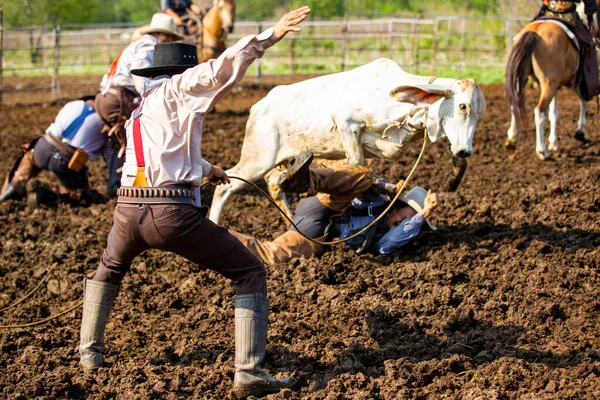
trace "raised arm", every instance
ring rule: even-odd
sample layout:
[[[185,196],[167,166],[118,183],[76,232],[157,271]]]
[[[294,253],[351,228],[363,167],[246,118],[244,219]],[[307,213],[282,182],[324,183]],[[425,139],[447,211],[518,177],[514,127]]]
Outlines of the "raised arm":
[[[170,83],[173,87],[174,92],[181,96],[184,103],[194,112],[203,113],[211,109],[217,101],[221,98],[237,83],[242,79],[247,69],[255,59],[262,57],[266,49],[278,42],[289,32],[299,32],[301,28],[296,26],[306,18],[310,11],[309,7],[305,6],[284,15],[275,25],[260,34],[245,37],[233,46],[229,48],[217,59],[210,60],[173,77]]]

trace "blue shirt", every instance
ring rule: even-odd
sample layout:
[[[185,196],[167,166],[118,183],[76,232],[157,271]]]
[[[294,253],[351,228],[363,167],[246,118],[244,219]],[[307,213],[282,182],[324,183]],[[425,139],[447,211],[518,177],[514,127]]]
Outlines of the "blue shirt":
[[[186,9],[192,6],[192,0],[161,0],[161,7],[164,12],[167,8],[171,8],[180,17],[186,14]]]
[[[370,242],[365,250],[384,254],[390,254],[397,251],[419,235],[425,219],[421,214],[417,214],[411,218],[403,220],[400,225],[391,229],[387,229],[387,220],[389,216],[382,218],[375,227],[373,227],[366,232],[347,242],[351,247],[360,248],[370,235],[380,238],[374,244]],[[370,216],[354,216],[348,213],[343,222],[338,223],[339,236],[341,240],[353,235],[361,230],[380,215],[376,213]],[[353,200],[352,205],[357,208],[378,207],[386,203],[385,198],[382,194],[375,198],[369,198],[367,202],[359,198]],[[385,232],[382,237],[381,232]]]

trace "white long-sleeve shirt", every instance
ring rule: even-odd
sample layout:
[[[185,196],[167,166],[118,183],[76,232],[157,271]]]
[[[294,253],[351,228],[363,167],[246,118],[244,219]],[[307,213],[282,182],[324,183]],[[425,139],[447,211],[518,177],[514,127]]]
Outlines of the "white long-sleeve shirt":
[[[156,38],[149,34],[145,34],[139,39],[127,46],[120,55],[114,76],[104,75],[101,82],[101,92],[104,93],[112,86],[120,86],[139,94],[143,93],[146,85],[151,81],[151,79],[133,75],[129,71],[133,69],[143,69],[151,66],[154,53],[154,46],[159,42]]]
[[[88,107],[83,100],[76,100],[68,103],[60,110],[56,117],[54,122],[46,129],[47,133],[64,142],[76,148],[81,149],[87,153],[90,161],[98,159],[102,154],[109,139],[107,135],[101,133],[102,128],[104,123],[95,112],[88,114],[81,126],[75,134],[70,140],[63,137],[63,133],[71,124],[76,119],[81,115],[84,107]]]
[[[166,76],[155,77],[146,90],[140,121],[145,163],[145,174],[149,186],[156,187],[174,184],[190,184],[197,187],[202,183],[202,178],[210,172],[211,164],[201,157],[202,124],[205,113],[237,83],[241,80],[247,69],[255,59],[260,58],[268,47],[272,46],[277,40],[271,28],[260,34],[248,36],[226,50],[220,57],[198,65],[170,78]],[[137,170],[133,136],[133,120],[129,119],[126,124],[127,138],[126,160],[121,181],[122,186],[132,186]]]

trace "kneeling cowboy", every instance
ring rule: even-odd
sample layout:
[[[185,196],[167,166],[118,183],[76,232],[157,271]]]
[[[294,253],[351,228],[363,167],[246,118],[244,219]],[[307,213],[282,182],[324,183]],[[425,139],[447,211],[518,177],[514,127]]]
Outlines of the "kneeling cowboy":
[[[84,280],[84,302],[81,328],[80,363],[85,369],[95,369],[103,366],[104,332],[120,283],[129,270],[133,259],[147,249],[158,249],[175,253],[205,268],[213,270],[232,280],[236,291],[234,303],[235,323],[235,357],[234,394],[239,397],[260,396],[292,386],[295,382],[291,377],[276,379],[267,374],[260,366],[265,357],[269,307],[267,296],[266,271],[263,263],[226,229],[205,218],[207,207],[201,207],[199,189],[204,175],[213,184],[229,183],[229,179],[222,169],[211,164],[201,157],[202,122],[205,114],[241,79],[252,62],[290,31],[299,31],[296,25],[305,19],[311,9],[304,7],[285,15],[271,28],[260,34],[248,36],[226,50],[220,57],[198,65],[196,46],[184,43],[165,43],[156,45],[151,67],[130,71],[135,75],[153,78],[143,95],[143,101],[127,123],[127,154],[112,227],[105,249],[93,279]]]
[[[558,19],[566,23],[573,29],[575,34],[579,40],[581,49],[581,69],[583,76],[583,81],[580,87],[582,97],[588,101],[600,93],[600,86],[598,70],[598,63],[596,55],[596,44],[594,38],[598,30],[598,5],[596,0],[583,0],[589,25],[589,29],[581,19],[576,10],[577,7],[575,3],[580,3],[581,0],[565,1],[567,0],[543,0],[541,5],[534,19],[547,18]]]
[[[58,194],[65,195],[69,200],[80,201],[89,188],[87,170],[84,164],[89,160],[96,160],[102,155],[107,163],[109,174],[106,194],[115,196],[119,183],[116,179],[118,170],[122,164],[111,145],[108,137],[102,133],[103,122],[95,112],[94,96],[84,96],[78,100],[67,103],[58,113],[53,123],[48,127],[44,136],[35,139],[23,147],[23,154],[15,163],[4,183],[0,197],[0,201],[22,198],[27,195],[30,207],[36,207],[41,202],[52,201],[59,198],[49,183],[33,179],[43,170],[51,171],[59,181]]]

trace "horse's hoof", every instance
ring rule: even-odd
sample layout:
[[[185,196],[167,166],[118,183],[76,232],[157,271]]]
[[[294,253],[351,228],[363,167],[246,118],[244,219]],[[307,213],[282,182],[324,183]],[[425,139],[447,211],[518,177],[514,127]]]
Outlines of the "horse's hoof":
[[[514,153],[516,150],[516,142],[512,140],[507,140],[504,145],[506,149],[509,153]]]
[[[537,151],[536,153],[538,157],[541,161],[546,161],[550,159],[550,155],[546,152]]]
[[[582,130],[577,130],[574,135],[574,138],[579,141],[585,143],[587,142],[587,139],[585,137],[585,132],[581,131]]]

